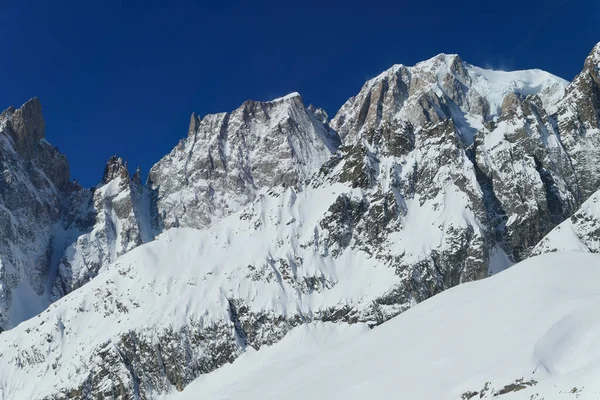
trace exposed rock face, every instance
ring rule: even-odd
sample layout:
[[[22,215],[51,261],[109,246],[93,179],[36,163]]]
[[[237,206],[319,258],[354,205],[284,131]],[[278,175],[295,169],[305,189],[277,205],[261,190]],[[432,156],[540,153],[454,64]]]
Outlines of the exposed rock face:
[[[51,244],[53,224],[60,219],[62,206],[61,200],[64,193],[69,190],[69,169],[65,158],[44,139],[44,122],[41,115],[41,107],[38,99],[32,99],[18,109],[10,108],[0,115],[0,238],[0,320],[0,331],[40,312],[48,303],[42,297],[46,290],[52,248]]]
[[[359,94],[344,104],[332,122],[332,126],[348,144],[353,143],[361,138],[361,134],[372,130],[393,131],[398,121],[408,122],[416,127],[439,123],[442,119],[453,119],[459,128],[462,139],[468,144],[472,141],[472,135],[485,123],[501,113],[502,104],[506,95],[513,94],[525,95],[536,94],[540,97],[545,108],[554,109],[556,104],[562,97],[567,82],[550,74],[537,70],[508,72],[484,70],[467,64],[457,55],[442,54],[411,67],[396,65],[365,84]]]
[[[152,167],[149,176],[149,184],[154,192],[153,207],[156,227],[168,229],[174,227],[203,227],[237,210],[254,199],[258,190],[263,187],[292,186],[307,178],[327,160],[339,145],[339,137],[332,130],[311,111],[305,108],[299,95],[295,93],[269,102],[248,101],[231,113],[208,115],[201,120],[196,114],[192,114],[188,137],[180,142],[174,150]]]
[[[503,103],[501,115],[489,124],[489,130],[485,128],[476,134],[474,146],[474,162],[479,174],[478,178],[487,197],[486,202],[489,214],[494,220],[490,227],[508,254],[518,261],[526,257],[529,250],[556,224],[568,217],[578,202],[578,194],[574,189],[574,173],[568,157],[537,96],[529,96],[507,95]]]
[[[36,151],[39,141],[45,137],[45,122],[42,115],[42,108],[39,99],[33,98],[26,103],[20,108],[14,111],[11,116],[12,130],[11,135],[15,143],[16,150],[26,161],[30,161],[36,155]],[[9,109],[9,113],[13,110]]]
[[[116,179],[120,179],[124,181],[129,181],[129,173],[127,167],[127,163],[120,158],[116,156],[112,156],[106,164],[101,183],[106,184]]]
[[[600,187],[600,172],[599,168],[600,156],[600,43],[592,51],[584,63],[584,69],[574,80],[569,87],[564,98],[560,103],[556,116],[558,133],[569,155],[572,165],[575,171],[576,183],[580,200],[583,201]]]
[[[600,173],[598,167],[600,160],[600,43],[594,47],[584,64],[584,69],[574,80],[567,90],[565,97],[560,103],[556,116],[556,125],[562,141],[569,155],[569,160],[574,170],[573,187],[579,199],[586,200],[579,209],[547,235],[534,249],[532,254],[536,255],[548,252],[573,249],[594,252],[598,252],[600,248],[600,238],[598,229],[600,218],[600,212],[598,208],[600,181]]]

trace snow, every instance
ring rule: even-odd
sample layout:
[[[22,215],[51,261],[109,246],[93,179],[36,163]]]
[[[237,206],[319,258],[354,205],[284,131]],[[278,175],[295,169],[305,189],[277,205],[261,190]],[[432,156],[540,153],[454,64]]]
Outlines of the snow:
[[[271,100],[270,102],[275,102],[289,100],[297,97],[301,97],[301,95],[297,92],[292,92],[282,97]]]
[[[514,263],[499,245],[496,245],[490,252],[489,272],[490,276],[496,274],[505,270],[509,268],[514,265]]]
[[[600,304],[600,256],[578,252],[565,252],[534,257],[488,279],[455,287],[420,304],[370,332],[354,327],[334,327],[323,324],[299,327],[272,347],[246,354],[231,364],[199,378],[181,392],[166,396],[167,400],[187,400],[206,398],[223,400],[314,399],[336,399],[353,400],[399,398],[426,400],[460,399],[464,392],[477,392],[476,398],[492,398],[497,391],[520,379],[538,382],[519,391],[502,395],[502,399],[597,399],[600,392],[600,320],[596,317]]]
[[[424,201],[422,206],[418,197],[406,201],[407,213],[404,223],[406,228],[398,232],[390,233],[389,238],[389,246],[398,254],[406,253],[405,257],[412,257],[413,261],[418,261],[430,257],[431,251],[443,246],[446,234],[450,227],[460,227],[464,228],[468,225],[477,226],[476,218],[466,205],[469,204],[466,194],[456,191],[450,186],[441,191],[436,198]]]
[[[156,168],[166,176],[177,176],[176,182],[132,193],[122,188],[120,177],[96,190],[99,199],[125,203],[132,196],[132,219],[119,217],[111,204],[104,205],[92,232],[63,231],[53,243],[52,265],[67,246],[65,261],[85,265],[91,261],[103,266],[98,276],[33,319],[0,336],[0,398],[23,399],[53,395],[86,379],[80,370],[94,370],[99,348],[127,334],[156,337],[167,329],[184,329],[191,321],[203,326],[217,321],[232,328],[231,300],[240,300],[253,314],[310,321],[325,310],[349,307],[362,322],[374,317],[369,308],[374,304],[388,317],[415,305],[414,288],[401,274],[416,273],[407,267],[445,251],[452,254],[484,242],[487,233],[475,206],[484,197],[465,149],[453,143],[454,136],[419,135],[444,125],[432,119],[431,126],[410,121],[411,112],[419,118],[424,107],[417,102],[426,98],[440,119],[452,118],[465,148],[473,143],[475,133],[483,132],[483,163],[501,183],[527,183],[527,192],[544,192],[532,156],[502,157],[522,145],[508,141],[508,135],[523,130],[552,150],[561,148],[560,139],[547,127],[529,129],[544,118],[527,122],[521,109],[514,119],[499,120],[499,108],[507,94],[539,95],[550,114],[563,94],[566,81],[539,70],[505,72],[486,70],[461,62],[466,74],[455,65],[457,55],[441,55],[412,67],[395,66],[365,86],[407,67],[413,86],[407,99],[399,95],[380,112],[416,126],[416,148],[403,156],[389,157],[372,143],[364,145],[372,155],[377,184],[367,188],[319,182],[336,177],[319,175],[307,186],[304,182],[336,151],[338,138],[310,111],[305,109],[297,92],[259,105],[249,102],[231,114],[210,115]],[[520,379],[540,381],[535,387],[505,397],[533,399],[538,390],[548,399],[575,384],[588,390],[598,370],[600,325],[592,316],[598,307],[598,258],[577,253],[556,254],[528,261],[506,272],[513,262],[499,245],[481,245],[481,257],[489,257],[490,280],[448,291],[372,331],[365,326],[313,322],[291,331],[282,342],[256,352],[239,339],[239,352],[246,352],[234,363],[200,378],[180,395],[184,398],[386,398],[392,395],[421,399],[460,398],[462,393],[491,386],[479,396],[488,398],[504,386]],[[393,193],[400,211],[390,234],[370,248],[344,244],[337,248],[325,244],[339,226],[324,227],[323,217],[331,215],[330,207],[342,196],[374,205]],[[48,298],[36,295],[24,280],[12,292],[14,306],[9,317],[18,322],[46,308]],[[585,231],[569,220],[554,231],[560,249],[595,250],[581,233],[593,234],[599,222],[591,219]],[[157,237],[151,222],[151,190],[164,190],[161,200],[168,204],[161,212],[174,217],[171,226],[189,226],[207,229],[174,228]],[[248,191],[238,194],[226,181],[209,180],[201,165],[218,157],[231,183],[253,170]],[[401,192],[398,185],[425,165],[422,182],[428,190]],[[300,177],[295,187],[281,188],[272,169]],[[378,304],[377,299],[395,289],[408,296],[402,303]],[[139,223],[140,241],[128,241],[127,223]],[[506,222],[508,228],[523,222],[525,216],[514,212]],[[180,224],[178,211],[188,209],[194,214]],[[74,272],[83,279],[97,272],[86,268]],[[490,103],[492,116],[487,114],[479,100]],[[211,198],[217,205],[197,203],[199,198]],[[261,118],[245,118],[249,107]],[[306,288],[307,278],[323,286]],[[228,132],[217,136],[226,118]],[[28,184],[40,199],[45,195]],[[587,210],[598,216],[596,205]],[[79,244],[87,252],[76,252]],[[537,201],[532,195],[526,205]]]
[[[473,88],[486,97],[490,103],[491,110],[497,111],[501,105],[504,98],[508,93],[517,93],[526,96],[535,94],[540,95],[545,108],[550,107],[549,114],[554,110],[553,106],[561,100],[564,94],[564,90],[568,86],[569,82],[552,74],[538,69],[511,71],[505,71],[485,69],[474,66],[469,66],[471,76],[474,80]],[[547,94],[543,89],[552,88]]]
[[[38,295],[26,281],[21,281],[11,292],[11,307],[8,312],[9,321],[14,321],[18,322],[26,320],[33,317],[49,307],[50,301],[47,294]]]
[[[600,190],[591,195],[572,216],[557,226],[541,240],[532,252],[538,254],[556,251],[575,250],[595,252],[600,252],[600,241],[598,237],[598,227],[600,223]]]

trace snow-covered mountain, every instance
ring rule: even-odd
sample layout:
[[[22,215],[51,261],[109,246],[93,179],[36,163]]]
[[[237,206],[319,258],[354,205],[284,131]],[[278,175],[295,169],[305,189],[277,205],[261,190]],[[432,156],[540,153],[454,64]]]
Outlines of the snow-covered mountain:
[[[36,100],[1,114],[4,180],[0,187],[0,228],[8,241],[0,243],[0,328],[9,329],[0,335],[0,393],[7,398],[151,398],[183,388],[201,374],[210,372],[252,349],[274,344],[299,325],[332,323],[377,326],[448,288],[496,273],[531,255],[560,248],[549,244],[563,220],[578,218],[600,186],[595,169],[596,149],[600,148],[600,43],[585,61],[583,72],[571,83],[539,70],[508,72],[484,70],[451,55],[440,55],[411,67],[398,65],[366,83],[358,94],[346,102],[331,121],[323,110],[305,106],[298,93],[268,102],[248,101],[232,112],[191,118],[188,136],[150,170],[148,183],[141,183],[139,170],[131,177],[124,160],[111,157],[99,184],[89,190],[69,181],[67,161],[44,140],[40,103]],[[593,221],[583,228],[593,238]],[[40,382],[31,386],[32,375]]]
[[[340,399],[349,400],[403,398],[426,400],[506,399],[511,400],[597,399],[600,395],[600,323],[596,317],[600,298],[600,256],[576,252],[566,252],[531,258],[494,277],[454,288],[430,299],[373,330],[363,326],[317,323],[296,327],[280,342],[257,352],[248,351],[232,364],[199,378],[179,393],[164,397],[169,400],[224,399],[234,400],[307,399]]]
[[[239,209],[254,199],[258,190],[282,185],[292,186],[309,177],[336,151],[340,143],[338,135],[319,119],[313,111],[305,107],[299,94],[293,93],[287,96],[267,102],[248,101],[231,113],[209,115],[201,119],[194,113],[191,118],[188,137],[182,140],[175,149],[151,168],[149,176],[149,185],[155,196],[153,211],[156,225],[162,229],[180,226],[202,228]]]
[[[446,183],[440,175],[447,168],[447,175],[471,200],[469,207],[479,214],[479,219],[487,231],[481,236],[492,236],[491,240],[501,242],[503,250],[516,260],[526,257],[528,250],[539,241],[550,228],[570,215],[573,208],[581,199],[571,161],[571,155],[566,152],[557,131],[555,120],[549,114],[558,108],[567,83],[558,78],[539,70],[507,72],[485,70],[469,65],[455,55],[441,55],[411,67],[398,65],[366,83],[359,94],[348,101],[331,122],[346,143],[365,147],[377,160],[384,156],[387,164],[399,165],[406,175],[413,174],[414,193],[405,193],[406,198],[417,194],[425,198],[432,198],[444,188]]]
[[[95,189],[93,201],[87,207],[97,211],[95,222],[89,226],[90,233],[80,237],[67,250],[59,268],[53,294],[59,297],[84,284],[96,275],[101,266],[106,266],[120,255],[143,243],[150,241],[161,231],[175,227],[203,228],[238,210],[255,199],[259,189],[293,185],[310,176],[334,153],[339,145],[339,136],[317,117],[317,113],[306,108],[298,94],[291,95],[268,102],[249,101],[233,112],[206,116],[201,120],[196,114],[192,114],[188,136],[150,170],[148,184],[141,185],[138,173],[131,179],[122,160],[114,157],[108,162],[102,183]]]

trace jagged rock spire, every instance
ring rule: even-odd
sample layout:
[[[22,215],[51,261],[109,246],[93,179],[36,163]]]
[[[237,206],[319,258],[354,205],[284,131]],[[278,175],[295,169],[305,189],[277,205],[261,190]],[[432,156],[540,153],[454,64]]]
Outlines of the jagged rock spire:
[[[198,115],[194,112],[193,112],[191,116],[190,121],[188,132],[188,136],[191,136],[196,133],[200,124],[200,119]]]
[[[109,160],[106,165],[101,183],[105,184],[119,177],[123,179],[129,179],[129,174],[126,160],[125,162],[119,157],[113,155]]]
[[[15,143],[17,152],[27,161],[31,160],[36,155],[36,144],[45,137],[45,122],[42,113],[42,107],[38,98],[33,98],[29,100],[18,109],[11,107],[6,110],[2,113],[2,117],[8,117],[12,126],[11,135]]]
[[[140,166],[137,166],[136,170],[132,177],[132,182],[137,185],[141,185],[142,184],[141,177],[141,170]]]
[[[310,104],[307,108],[308,111],[312,112],[319,121],[325,124],[329,124],[329,117],[326,111],[321,108],[317,108],[312,104]]]

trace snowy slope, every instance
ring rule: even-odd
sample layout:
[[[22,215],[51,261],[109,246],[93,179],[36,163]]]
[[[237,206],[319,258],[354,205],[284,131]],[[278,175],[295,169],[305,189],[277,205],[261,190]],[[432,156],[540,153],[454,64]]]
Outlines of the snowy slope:
[[[120,387],[126,393],[140,392],[147,396],[165,391],[173,385],[182,387],[201,373],[208,372],[234,358],[249,345],[257,347],[277,341],[293,326],[316,319],[333,319],[336,312],[347,313],[346,308],[351,307],[368,318],[377,299],[398,281],[393,270],[381,267],[365,256],[348,252],[335,260],[320,260],[314,246],[298,247],[295,259],[288,248],[263,239],[270,229],[285,229],[283,224],[255,230],[250,223],[242,224],[238,232],[231,230],[232,217],[213,230],[171,229],[152,242],[134,249],[120,258],[87,284],[51,305],[47,311],[0,336],[0,392],[11,399],[36,399],[58,393],[91,393],[93,399],[101,394],[108,396]],[[165,359],[188,360],[184,363],[167,364]],[[36,376],[39,384],[31,385],[31,376]],[[263,215],[262,218],[276,218],[276,215]]]
[[[224,400],[245,399],[342,399],[346,400],[399,398],[433,400],[499,397],[505,399],[597,399],[600,395],[600,323],[596,317],[600,302],[600,257],[586,253],[564,252],[531,258],[498,275],[485,280],[456,287],[430,299],[371,331],[355,327],[346,327],[318,323],[297,328],[277,344],[257,352],[249,351],[233,363],[198,379],[182,392],[166,397],[170,400],[215,399]],[[522,378],[522,390],[514,391]]]
[[[299,188],[280,188],[260,193],[256,201],[205,230],[173,228],[163,233],[157,240],[137,247],[101,269],[97,277],[52,305],[47,311],[0,336],[0,381],[3,392],[15,398],[42,398],[51,394],[86,393],[91,397],[122,391],[150,396],[165,392],[173,385],[181,389],[200,374],[208,372],[237,357],[248,346],[258,347],[274,343],[295,326],[312,321],[381,323],[429,296],[469,278],[470,269],[451,262],[462,251],[476,255],[470,247],[482,246],[476,216],[464,207],[469,199],[454,188],[449,177],[444,190],[421,205],[417,199],[405,203],[406,219],[392,210],[384,211],[387,200],[372,198],[372,191],[352,187],[346,182],[331,182],[346,170],[341,162],[320,174],[311,185]],[[418,239],[395,229],[414,230],[425,225],[431,227]],[[41,385],[29,385],[30,376],[37,376]],[[384,222],[389,212],[400,224]],[[429,257],[435,251],[437,265],[430,264]],[[164,359],[189,360],[169,364]],[[16,363],[22,368],[8,368]]]

